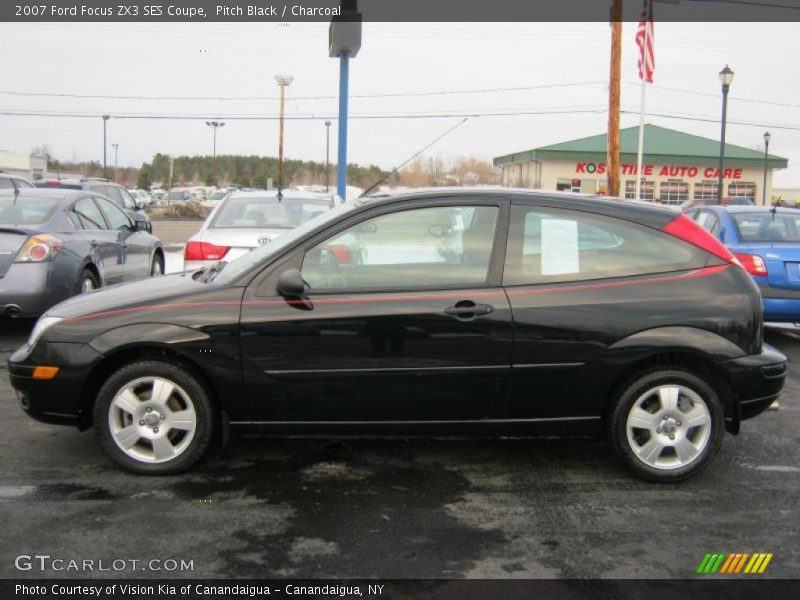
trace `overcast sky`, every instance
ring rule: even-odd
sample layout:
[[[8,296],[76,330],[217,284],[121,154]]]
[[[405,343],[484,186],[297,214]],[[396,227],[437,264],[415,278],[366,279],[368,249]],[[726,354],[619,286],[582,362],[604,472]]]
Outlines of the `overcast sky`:
[[[112,24],[1,24],[0,55],[4,57],[0,94],[0,111],[45,111],[121,115],[194,115],[223,118],[227,124],[218,134],[217,153],[277,155],[278,122],[233,120],[233,115],[278,115],[276,73],[291,74],[295,79],[287,94],[287,116],[316,118],[286,121],[286,157],[325,161],[325,118],[336,117],[339,61],[327,56],[327,24],[304,23]],[[351,95],[414,94],[519,87],[538,89],[351,99],[351,115],[393,117],[447,113],[562,112],[557,114],[472,117],[428,152],[447,158],[463,154],[487,158],[606,131],[610,30],[605,23],[443,23],[364,23],[362,51],[351,62]],[[656,84],[648,89],[647,112],[676,115],[683,119],[648,116],[647,122],[719,139],[720,89],[717,72],[727,63],[735,72],[729,103],[728,142],[763,149],[762,133],[768,128],[772,134],[771,152],[789,158],[790,168],[776,173],[775,186],[800,186],[800,80],[796,75],[800,52],[800,23],[766,24],[656,23]],[[102,160],[102,119],[0,115],[0,149],[22,153],[47,143],[58,159]],[[349,161],[392,168],[458,122],[460,117],[352,119],[350,123]],[[177,154],[211,154],[212,132],[202,121],[112,119],[109,123],[109,164],[114,164],[110,143],[119,143],[119,164],[137,166],[157,152]],[[639,89],[636,68],[635,23],[624,23],[622,108],[638,114],[622,114],[622,127],[638,125]],[[6,92],[108,96],[265,98],[224,100],[83,98],[13,95]],[[336,119],[331,128],[331,154],[335,157]]]

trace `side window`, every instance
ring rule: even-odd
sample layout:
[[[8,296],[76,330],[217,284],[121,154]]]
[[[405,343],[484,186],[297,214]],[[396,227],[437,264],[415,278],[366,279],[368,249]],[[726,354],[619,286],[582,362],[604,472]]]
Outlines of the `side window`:
[[[107,220],[109,224],[110,229],[118,231],[129,231],[131,228],[131,221],[123,211],[110,202],[101,198],[96,199],[96,200]]]
[[[699,225],[714,235],[718,234],[719,228],[719,220],[716,215],[707,211],[699,211],[696,221]]]
[[[104,195],[112,201],[116,206],[123,207],[123,200],[122,196],[117,188],[112,186],[99,186],[95,191]]]
[[[313,290],[352,289],[423,288],[462,285],[480,285],[487,281],[499,211],[496,206],[448,206],[405,210],[368,219],[324,241],[305,253],[302,266],[303,276]]]
[[[582,212],[524,206],[513,206],[504,275],[504,285],[520,285],[588,280],[657,273],[703,267],[706,256],[688,245],[662,232],[624,220]]]
[[[81,228],[87,230],[104,230],[108,228],[104,219],[100,211],[94,201],[90,198],[83,198],[75,203],[71,212],[78,217],[81,224]]]
[[[122,207],[126,210],[131,211],[136,210],[136,202],[130,193],[126,189],[122,188],[113,188],[116,192],[120,194],[122,199]]]

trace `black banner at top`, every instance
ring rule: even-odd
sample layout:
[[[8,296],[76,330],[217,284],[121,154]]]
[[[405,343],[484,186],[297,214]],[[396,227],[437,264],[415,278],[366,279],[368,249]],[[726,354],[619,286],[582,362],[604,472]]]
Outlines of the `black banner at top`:
[[[15,22],[313,22],[326,22],[342,14],[348,6],[356,4],[353,0],[129,0],[3,0],[0,4],[0,21]],[[357,8],[364,21],[383,22],[577,22],[608,21],[613,0],[358,0]],[[654,0],[657,21],[673,22],[783,22],[800,20],[800,0]],[[642,6],[641,0],[621,0],[623,21],[638,21]]]

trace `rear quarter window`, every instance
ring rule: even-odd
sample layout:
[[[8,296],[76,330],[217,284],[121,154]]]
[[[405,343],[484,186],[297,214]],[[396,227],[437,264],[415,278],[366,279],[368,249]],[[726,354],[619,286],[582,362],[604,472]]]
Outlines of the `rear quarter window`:
[[[703,267],[707,259],[706,253],[663,232],[621,219],[576,211],[513,205],[504,276],[504,285],[520,285],[591,280],[661,273]]]

